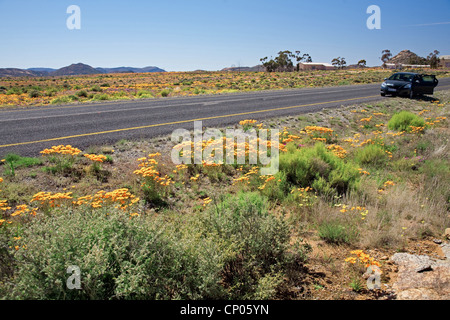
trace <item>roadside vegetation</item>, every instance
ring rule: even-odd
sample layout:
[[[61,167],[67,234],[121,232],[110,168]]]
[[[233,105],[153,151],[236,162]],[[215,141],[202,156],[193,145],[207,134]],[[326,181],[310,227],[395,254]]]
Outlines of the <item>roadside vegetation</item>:
[[[349,299],[373,299],[375,295],[365,289],[363,274],[368,265],[378,265],[382,271],[382,283],[389,283],[391,267],[384,257],[430,238],[439,238],[450,223],[450,169],[448,148],[450,91],[442,91],[435,94],[436,99],[413,100],[393,98],[374,103],[326,110],[321,112],[260,121],[249,119],[236,124],[235,128],[255,129],[280,128],[280,170],[275,176],[260,176],[260,165],[225,165],[205,162],[201,165],[174,165],[169,157],[173,144],[167,136],[143,141],[120,141],[110,146],[93,146],[84,151],[72,146],[57,146],[43,150],[41,156],[32,159],[9,154],[0,164],[0,297],[14,299]],[[66,287],[67,269],[70,265],[80,266],[82,290],[70,290]],[[236,152],[248,152],[250,145],[244,144],[236,147]],[[382,77],[381,73],[367,72],[367,76]],[[210,139],[204,143],[203,148],[216,142]],[[280,77],[273,73],[264,77]],[[222,74],[231,77],[238,74]]]
[[[0,78],[0,107],[37,106],[61,104],[95,102],[113,100],[147,99],[196,95],[254,91],[346,85],[380,83],[387,77],[392,74],[392,70],[362,68],[345,70],[341,69],[326,71],[276,72],[178,72],[131,74],[111,74],[79,76],[28,78]],[[430,72],[441,77],[449,77],[449,72],[436,70]]]

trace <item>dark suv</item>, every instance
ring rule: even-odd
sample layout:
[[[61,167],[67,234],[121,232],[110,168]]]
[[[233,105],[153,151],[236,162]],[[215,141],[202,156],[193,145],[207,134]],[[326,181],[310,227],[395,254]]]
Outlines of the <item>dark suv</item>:
[[[381,95],[384,96],[388,94],[395,96],[397,95],[402,96],[406,96],[411,98],[417,95],[430,94],[434,94],[434,88],[438,85],[438,81],[434,75],[425,75],[414,73],[401,72],[393,74],[391,77],[385,79],[385,81],[381,86]]]

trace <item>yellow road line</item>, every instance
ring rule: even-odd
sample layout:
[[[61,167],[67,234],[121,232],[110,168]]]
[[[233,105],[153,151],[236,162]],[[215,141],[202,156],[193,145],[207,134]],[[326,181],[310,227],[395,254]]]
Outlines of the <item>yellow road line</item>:
[[[104,131],[61,137],[52,138],[40,140],[25,142],[2,145],[0,145],[0,148],[10,147],[54,141],[97,135],[127,131],[144,129],[148,128],[164,126],[186,123],[190,122],[207,120],[218,119],[227,117],[231,117],[261,113],[275,111],[285,110],[326,104],[352,101],[361,99],[365,99],[379,97],[379,95],[374,96],[370,96],[347,99],[331,101],[308,104],[302,105],[269,109],[238,113],[218,116],[207,117],[195,119],[185,120],[163,123],[127,128]]]

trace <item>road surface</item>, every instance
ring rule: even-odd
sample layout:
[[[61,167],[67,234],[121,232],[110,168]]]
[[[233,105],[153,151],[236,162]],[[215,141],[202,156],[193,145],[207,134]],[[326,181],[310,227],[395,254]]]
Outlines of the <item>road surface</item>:
[[[38,156],[40,151],[54,145],[69,144],[82,149],[92,145],[113,144],[122,139],[139,139],[168,134],[179,128],[193,129],[193,121],[202,120],[205,127],[224,126],[246,119],[261,119],[273,117],[295,115],[319,111],[325,108],[334,108],[339,106],[366,102],[390,98],[382,98],[379,92],[380,84],[320,88],[283,90],[188,97],[165,98],[157,99],[113,102],[11,109],[0,111],[0,159],[8,153],[15,153],[25,156]],[[450,89],[450,78],[442,78],[436,90]]]

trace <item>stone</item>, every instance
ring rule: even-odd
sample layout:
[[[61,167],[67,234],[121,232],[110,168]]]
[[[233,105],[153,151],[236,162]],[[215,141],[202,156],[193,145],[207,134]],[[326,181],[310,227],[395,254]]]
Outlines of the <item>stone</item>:
[[[405,253],[395,253],[390,260],[398,266],[398,271],[396,280],[391,287],[395,293],[398,300],[450,300],[450,262],[449,264],[450,245],[447,243],[441,246],[447,258],[443,261],[436,261],[427,256],[422,256]]]
[[[408,289],[400,292],[396,295],[397,300],[440,300],[440,296],[433,290],[429,289],[425,289],[421,288],[423,289]]]
[[[446,239],[450,240],[450,228],[447,228],[444,233],[444,237],[446,237]]]
[[[413,255],[406,253],[397,253],[390,259],[399,266],[403,266],[408,269],[412,269],[416,272],[422,272],[431,269],[433,262],[428,256],[424,255]]]

